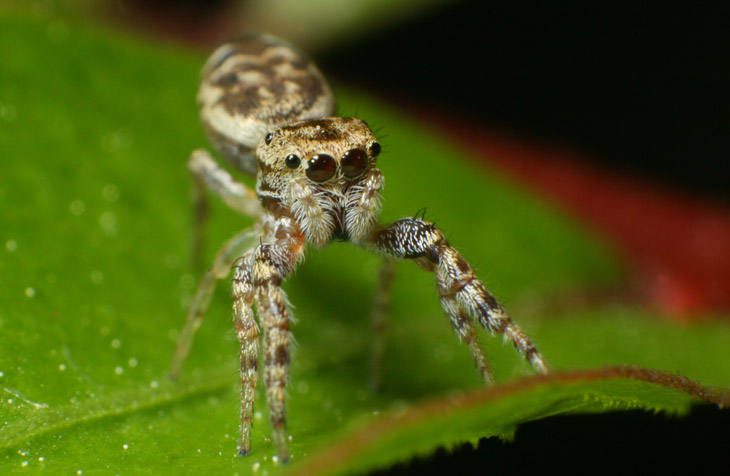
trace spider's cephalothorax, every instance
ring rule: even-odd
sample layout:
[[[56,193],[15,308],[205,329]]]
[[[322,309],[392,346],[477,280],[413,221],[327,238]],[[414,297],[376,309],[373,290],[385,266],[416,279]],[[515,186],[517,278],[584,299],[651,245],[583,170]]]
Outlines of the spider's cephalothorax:
[[[491,372],[474,323],[511,341],[539,373],[549,372],[549,366],[524,332],[513,322],[475,274],[470,265],[433,224],[413,216],[385,226],[377,222],[383,178],[375,163],[382,148],[365,122],[355,118],[333,117],[334,101],[329,85],[314,64],[290,45],[267,35],[249,35],[220,46],[205,65],[198,99],[203,125],[216,148],[237,170],[257,177],[255,192],[235,179],[204,150],[193,151],[188,164],[193,176],[196,217],[195,252],[201,247],[201,231],[205,216],[205,187],[219,195],[231,208],[258,219],[253,228],[238,233],[220,249],[211,268],[201,278],[169,372],[177,377],[207,308],[217,279],[225,277],[235,262],[233,316],[240,344],[241,378],[241,438],[239,454],[250,453],[254,395],[258,379],[259,327],[263,328],[264,379],[278,458],[283,462],[289,459],[285,412],[285,387],[288,381],[291,337],[288,304],[281,285],[301,260],[306,244],[322,248],[335,239],[350,241],[380,254],[384,259],[374,307],[373,387],[380,385],[379,370],[383,352],[383,332],[396,259],[408,259],[434,274],[439,298],[460,340],[468,345],[483,380],[492,383]]]
[[[280,213],[290,213],[305,235],[308,242],[320,247],[326,246],[333,238],[345,239],[358,243],[364,240],[372,230],[376,222],[379,203],[379,192],[382,185],[382,173],[374,166],[381,147],[365,122],[355,118],[334,118],[294,122],[268,134],[257,150],[259,173],[257,179],[257,193],[265,208]]]

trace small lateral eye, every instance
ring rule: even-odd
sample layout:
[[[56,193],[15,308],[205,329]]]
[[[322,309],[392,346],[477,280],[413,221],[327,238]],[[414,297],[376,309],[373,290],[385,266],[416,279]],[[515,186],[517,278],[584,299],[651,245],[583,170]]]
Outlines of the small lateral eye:
[[[309,179],[315,182],[324,182],[334,175],[336,168],[336,161],[332,156],[325,154],[318,154],[309,159],[306,174]]]
[[[370,146],[370,152],[373,157],[377,157],[381,152],[381,147],[380,143],[376,142],[373,142]]]
[[[295,154],[289,154],[285,159],[285,165],[289,168],[293,169],[297,168],[300,164],[301,161],[299,156]]]
[[[357,149],[352,149],[345,153],[342,158],[341,165],[344,176],[348,178],[353,178],[361,174],[366,168],[368,164],[368,158],[366,153],[363,149],[355,148]]]
[[[273,132],[270,132],[266,135],[265,140],[265,144],[268,145],[270,144],[273,139],[274,136]]]

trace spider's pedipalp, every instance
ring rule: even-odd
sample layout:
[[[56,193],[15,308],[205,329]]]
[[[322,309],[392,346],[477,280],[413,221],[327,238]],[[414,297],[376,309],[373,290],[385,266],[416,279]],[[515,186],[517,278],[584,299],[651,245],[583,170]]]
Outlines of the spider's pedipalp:
[[[284,200],[301,226],[309,241],[319,247],[324,247],[330,242],[332,233],[335,226],[333,216],[324,208],[329,202],[325,200],[318,200],[317,195],[317,191],[307,185],[303,179],[295,179],[291,181],[288,193]]]
[[[358,243],[366,239],[376,223],[378,214],[381,206],[380,198],[380,191],[383,187],[384,179],[380,170],[376,169],[371,169],[363,178],[360,183],[349,188],[346,193],[345,214],[345,227],[352,242]]]
[[[368,245],[381,253],[404,259],[412,259],[424,269],[435,273],[437,289],[442,306],[447,313],[460,340],[468,344],[478,369],[486,382],[491,382],[492,378],[485,354],[470,318],[476,319],[483,327],[491,332],[501,333],[513,343],[538,372],[545,373],[549,372],[549,366],[523,331],[511,319],[474,273],[472,268],[459,252],[450,246],[439,229],[433,224],[417,218],[405,218],[385,227],[377,229],[370,237]]]

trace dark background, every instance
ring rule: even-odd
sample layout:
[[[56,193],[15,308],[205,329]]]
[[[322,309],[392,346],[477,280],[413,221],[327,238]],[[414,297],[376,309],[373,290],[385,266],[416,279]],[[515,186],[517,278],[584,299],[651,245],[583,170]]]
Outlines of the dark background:
[[[727,203],[730,198],[729,169],[730,143],[730,3],[709,3],[636,2],[618,7],[616,3],[556,5],[552,2],[519,3],[467,1],[451,3],[440,9],[330,51],[320,62],[324,70],[340,79],[363,86],[403,103],[427,107],[545,143],[575,148],[608,167],[658,181],[685,192],[716,198]]]
[[[371,476],[439,475],[548,475],[639,474],[643,475],[664,474],[726,474],[728,470],[727,443],[730,439],[730,412],[709,406],[695,407],[689,416],[681,418],[636,411],[587,416],[583,415],[553,417],[520,425],[512,443],[506,443],[494,438],[480,440],[477,449],[466,443],[451,454],[440,448],[433,457],[416,459],[409,463],[397,465],[385,471],[371,473]]]

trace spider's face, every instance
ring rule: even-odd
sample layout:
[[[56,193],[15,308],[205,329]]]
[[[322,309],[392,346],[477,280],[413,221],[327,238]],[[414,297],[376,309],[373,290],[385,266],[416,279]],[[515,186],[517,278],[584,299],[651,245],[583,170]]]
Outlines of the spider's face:
[[[257,149],[258,167],[258,179],[257,190],[260,196],[275,198],[291,210],[307,233],[309,240],[322,247],[333,238],[360,239],[375,220],[376,206],[366,212],[373,216],[364,216],[365,210],[356,209],[363,193],[377,195],[383,181],[376,167],[376,160],[381,148],[367,124],[360,119],[332,117],[295,122],[268,133]],[[360,226],[359,221],[368,224]],[[372,199],[378,201],[378,196]]]
[[[347,186],[361,178],[368,169],[375,167],[376,158],[380,151],[380,146],[365,122],[355,118],[332,118],[299,121],[284,126],[268,134],[257,150],[260,176],[274,182],[275,175],[284,182],[298,178],[304,178],[311,186]],[[285,187],[286,183],[279,183]]]

